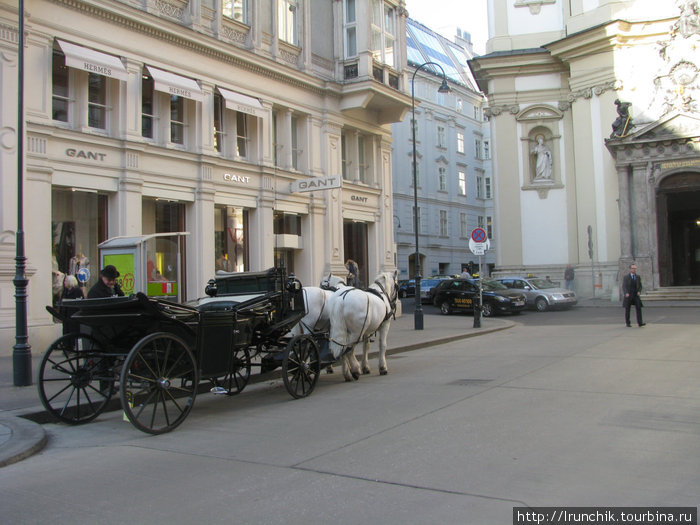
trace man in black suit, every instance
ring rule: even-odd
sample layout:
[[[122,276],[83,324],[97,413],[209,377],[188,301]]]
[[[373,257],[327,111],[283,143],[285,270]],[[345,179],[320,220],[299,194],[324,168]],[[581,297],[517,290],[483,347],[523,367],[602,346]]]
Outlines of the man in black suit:
[[[625,322],[627,327],[631,327],[630,320],[630,313],[631,305],[635,304],[637,322],[640,327],[645,325],[642,319],[642,303],[640,298],[640,294],[642,290],[642,285],[641,278],[636,274],[637,268],[636,264],[631,264],[629,268],[630,272],[624,276],[622,284],[622,289],[624,296],[623,301],[623,305],[625,309]]]

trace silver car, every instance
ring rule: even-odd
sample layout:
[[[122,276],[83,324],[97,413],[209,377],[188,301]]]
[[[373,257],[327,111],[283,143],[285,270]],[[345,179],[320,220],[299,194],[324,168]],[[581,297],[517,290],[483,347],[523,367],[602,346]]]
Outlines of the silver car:
[[[533,308],[540,312],[552,309],[569,308],[577,304],[577,298],[574,291],[558,287],[558,285],[545,279],[536,277],[525,277],[515,276],[513,277],[500,277],[496,279],[510,289],[522,292],[526,295],[528,306]]]

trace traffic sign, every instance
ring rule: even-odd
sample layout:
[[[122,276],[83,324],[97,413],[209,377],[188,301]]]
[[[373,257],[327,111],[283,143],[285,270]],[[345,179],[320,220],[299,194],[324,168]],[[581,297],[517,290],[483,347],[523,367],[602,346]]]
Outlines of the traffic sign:
[[[483,243],[487,241],[486,231],[482,228],[476,228],[472,231],[471,238],[472,240],[477,243]]]
[[[471,252],[475,255],[484,255],[486,250],[490,249],[490,242],[487,238],[485,242],[475,242],[473,238],[470,238],[469,243],[469,248]]]
[[[86,283],[90,278],[90,272],[88,268],[80,268],[82,269],[78,270],[77,275],[76,274],[77,280],[81,283]]]

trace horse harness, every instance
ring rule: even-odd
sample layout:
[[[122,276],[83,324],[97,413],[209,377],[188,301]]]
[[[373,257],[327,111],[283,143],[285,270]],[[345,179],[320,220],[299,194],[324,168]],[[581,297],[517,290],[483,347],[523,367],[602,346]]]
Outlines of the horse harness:
[[[368,288],[364,290],[361,290],[379,297],[383,302],[385,297],[389,305],[387,312],[380,326],[390,318],[393,316],[395,317],[397,297],[398,297],[398,292],[396,289],[394,296],[390,297],[380,282],[376,281],[373,284],[377,285],[380,289],[380,291],[373,288]],[[345,345],[341,344],[336,341],[331,341],[347,349],[351,348],[363,339],[363,335],[369,314],[369,297],[367,297],[367,307],[364,321],[357,341],[350,345]],[[350,287],[343,291],[340,295],[344,300],[348,293],[357,288]]]

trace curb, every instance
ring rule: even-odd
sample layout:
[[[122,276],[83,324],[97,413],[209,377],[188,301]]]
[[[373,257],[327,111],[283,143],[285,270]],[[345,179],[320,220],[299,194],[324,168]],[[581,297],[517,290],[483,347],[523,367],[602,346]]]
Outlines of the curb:
[[[47,436],[42,426],[36,423],[17,417],[12,417],[0,416],[0,429],[8,429],[10,434],[9,438],[5,442],[0,445],[0,468],[16,463],[33,455],[42,450],[45,446],[47,442]]]

